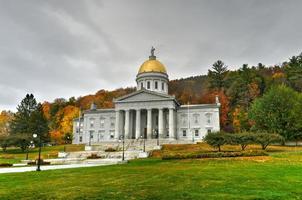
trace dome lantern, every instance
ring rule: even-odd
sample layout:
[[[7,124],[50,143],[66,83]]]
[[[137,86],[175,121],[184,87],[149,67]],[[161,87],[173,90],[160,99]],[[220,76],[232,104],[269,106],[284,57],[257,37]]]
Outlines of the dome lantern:
[[[150,55],[148,60],[145,61],[140,67],[137,76],[136,80],[137,84],[137,90],[144,89],[162,93],[168,93],[168,76],[167,71],[165,67],[161,62],[157,60],[155,55],[154,54],[155,49],[153,46],[151,49],[151,55]]]

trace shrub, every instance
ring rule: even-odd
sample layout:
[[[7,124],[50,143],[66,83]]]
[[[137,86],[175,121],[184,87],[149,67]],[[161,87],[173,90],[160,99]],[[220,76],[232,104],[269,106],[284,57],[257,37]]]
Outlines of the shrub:
[[[181,159],[187,159],[209,158],[213,158],[232,157],[242,157],[261,156],[268,156],[268,154],[266,152],[262,151],[251,151],[249,152],[210,152],[206,153],[190,154],[169,154],[163,155],[162,159],[164,160]]]
[[[0,167],[9,167],[13,166],[13,164],[7,163],[0,163]]]
[[[209,133],[205,136],[203,140],[208,144],[213,147],[218,149],[219,153],[221,151],[221,147],[222,145],[231,143],[231,138],[230,134],[229,134],[222,132],[212,132],[214,133]]]
[[[267,147],[269,145],[273,143],[281,143],[285,140],[284,139],[281,135],[277,134],[273,134],[265,132],[261,133],[256,133],[255,136],[255,141],[256,143],[261,145],[261,146],[264,151]]]
[[[117,150],[111,147],[110,147],[106,149],[105,148],[105,152],[115,152]]]
[[[91,155],[86,158],[88,159],[97,159],[104,158],[102,156],[98,156],[98,155],[94,153],[92,154]]]

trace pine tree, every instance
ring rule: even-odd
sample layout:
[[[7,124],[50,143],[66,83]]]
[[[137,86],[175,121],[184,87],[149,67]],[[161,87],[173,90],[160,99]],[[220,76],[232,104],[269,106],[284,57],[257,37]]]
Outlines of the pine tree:
[[[226,79],[225,81],[226,76],[228,69],[227,71],[227,66],[220,60],[219,60],[214,63],[212,69],[214,70],[209,70],[208,73],[209,80],[210,86],[211,89],[215,89],[219,91],[226,87]]]
[[[36,99],[35,99],[33,94],[27,94],[25,98],[21,101],[20,105],[18,105],[17,110],[11,123],[10,127],[11,137],[15,139],[14,140],[15,145],[20,147],[23,151],[27,149],[30,144],[30,142],[32,139],[32,131],[30,127],[30,119],[32,114],[37,108],[37,104]]]

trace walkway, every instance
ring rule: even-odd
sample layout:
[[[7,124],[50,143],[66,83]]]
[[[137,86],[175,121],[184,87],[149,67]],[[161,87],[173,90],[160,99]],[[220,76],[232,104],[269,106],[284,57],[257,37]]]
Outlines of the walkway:
[[[77,164],[59,165],[51,165],[41,166],[41,171],[49,170],[62,169],[74,168],[89,167],[100,166],[113,165],[118,163],[112,163],[107,162],[109,163],[89,163]],[[32,166],[28,167],[14,167],[4,168],[0,168],[0,174],[5,173],[12,173],[25,172],[36,171],[37,166]]]

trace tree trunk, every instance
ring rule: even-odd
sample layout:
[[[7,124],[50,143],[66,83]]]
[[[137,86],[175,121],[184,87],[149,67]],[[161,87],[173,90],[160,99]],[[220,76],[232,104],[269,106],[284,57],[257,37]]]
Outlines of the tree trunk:
[[[219,144],[218,148],[219,152],[221,152],[221,148]]]

